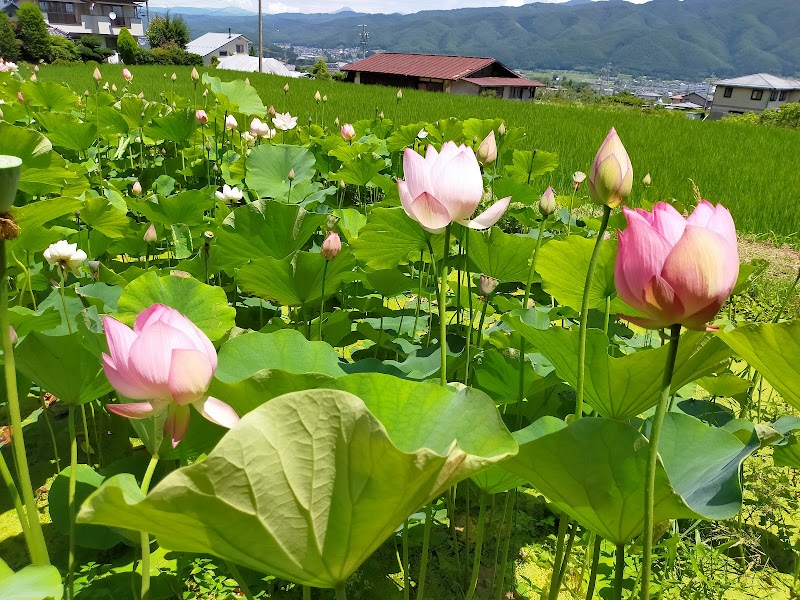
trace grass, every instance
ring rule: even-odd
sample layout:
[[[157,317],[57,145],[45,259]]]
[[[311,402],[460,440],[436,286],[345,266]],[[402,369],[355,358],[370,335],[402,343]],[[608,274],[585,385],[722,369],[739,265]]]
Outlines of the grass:
[[[343,123],[374,117],[382,111],[388,119],[404,124],[448,118],[503,118],[508,126],[526,128],[526,137],[520,148],[538,148],[559,153],[560,165],[542,185],[552,184],[556,189],[568,189],[574,170],[588,171],[596,151],[611,126],[616,127],[629,151],[636,175],[633,197],[652,201],[673,197],[686,201],[693,197],[692,180],[706,199],[729,207],[741,232],[769,235],[772,240],[798,245],[797,233],[800,229],[800,171],[795,160],[800,154],[800,132],[722,122],[696,122],[677,115],[654,114],[635,109],[542,103],[526,103],[471,96],[459,96],[404,90],[403,101],[396,101],[396,89],[300,79],[289,80],[276,76],[204,69],[226,81],[247,76],[266,104],[299,116],[301,125],[309,117],[319,119],[322,109],[312,99],[316,90],[329,97],[324,109],[328,125],[338,116]],[[188,67],[142,66],[131,68],[134,75],[131,91],[153,98],[161,93],[172,94],[173,83],[167,75],[178,73],[173,92],[184,97],[192,97],[193,89]],[[39,80],[65,82],[78,92],[93,88],[92,65],[44,66],[38,75]],[[105,79],[122,88],[121,67],[108,65],[100,67]],[[648,172],[652,173],[653,185],[645,189],[640,180]],[[288,80],[291,90],[285,95],[282,87]]]

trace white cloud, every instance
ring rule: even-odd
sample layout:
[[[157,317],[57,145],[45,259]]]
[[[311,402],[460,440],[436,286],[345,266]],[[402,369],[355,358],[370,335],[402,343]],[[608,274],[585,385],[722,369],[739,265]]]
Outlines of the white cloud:
[[[519,7],[523,5],[525,3],[524,0],[506,0],[504,4],[505,6],[514,7]]]
[[[272,14],[291,12],[299,12],[297,9],[282,2],[266,2],[266,12]]]

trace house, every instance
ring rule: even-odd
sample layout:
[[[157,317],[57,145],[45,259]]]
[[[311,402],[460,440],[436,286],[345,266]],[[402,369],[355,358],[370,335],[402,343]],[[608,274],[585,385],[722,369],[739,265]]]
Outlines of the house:
[[[800,102],[800,80],[786,79],[764,73],[760,73],[717,82],[711,109],[711,116],[715,118],[749,112],[760,113],[767,109],[777,108],[788,102]]]
[[[74,39],[90,35],[103,39],[106,47],[115,49],[117,38],[122,28],[126,28],[135,38],[144,36],[144,29],[139,7],[145,2],[132,0],[94,1],[86,1],[40,0],[38,5],[49,28],[51,34]],[[7,2],[10,15],[20,5],[17,1]]]
[[[348,81],[360,84],[372,84],[466,95],[494,93],[497,97],[513,99],[533,100],[537,88],[545,87],[544,83],[524,78],[493,58],[419,54],[407,54],[386,52],[373,55],[345,66],[340,69],[348,74]]]
[[[209,32],[192,41],[187,45],[186,50],[190,53],[197,54],[201,56],[205,65],[209,65],[214,57],[220,59],[239,54],[249,55],[252,42],[241,34],[233,33],[229,29],[228,33],[221,33]]]
[[[703,92],[694,91],[690,92],[682,93],[670,96],[670,104],[682,104],[689,103],[697,105],[701,108],[705,108],[710,105],[709,97]]]

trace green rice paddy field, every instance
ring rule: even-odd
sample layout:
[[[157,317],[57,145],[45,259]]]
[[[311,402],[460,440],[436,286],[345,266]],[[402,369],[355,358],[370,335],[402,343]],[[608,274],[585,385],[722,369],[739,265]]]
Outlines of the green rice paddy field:
[[[212,74],[226,80],[248,77],[266,104],[299,116],[301,125],[310,117],[319,122],[324,118],[329,127],[337,116],[344,123],[372,117],[383,111],[385,117],[401,124],[432,121],[449,117],[503,118],[509,126],[524,127],[528,135],[521,146],[559,153],[560,164],[549,183],[559,190],[567,189],[574,170],[588,171],[593,157],[609,128],[615,125],[629,151],[636,174],[634,197],[692,199],[692,180],[705,198],[729,206],[740,231],[800,246],[800,131],[727,123],[694,121],[675,114],[655,114],[637,109],[521,102],[405,90],[403,100],[397,102],[396,89],[303,79],[287,79],[276,76],[212,70]],[[192,98],[193,90],[189,67],[135,66],[130,90],[150,97],[161,92]],[[66,82],[77,92],[93,88],[92,65],[44,66],[38,75],[40,80]],[[101,66],[104,79],[122,87],[121,66]],[[647,191],[639,181],[649,171],[654,183]],[[316,89],[328,97],[328,103],[318,105],[313,98]],[[290,88],[287,95],[282,88],[288,80]],[[174,85],[169,76],[174,72],[178,75]]]

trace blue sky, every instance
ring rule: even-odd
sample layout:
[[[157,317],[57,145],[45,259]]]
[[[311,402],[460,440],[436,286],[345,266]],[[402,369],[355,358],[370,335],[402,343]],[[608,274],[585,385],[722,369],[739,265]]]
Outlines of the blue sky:
[[[263,0],[264,11],[270,13],[297,12],[311,13],[316,12],[331,12],[345,6],[357,11],[370,12],[396,12],[409,13],[429,9],[435,10],[485,6],[519,6],[527,2],[523,0]],[[191,6],[196,8],[205,7],[217,9],[227,6],[234,6],[250,10],[257,10],[258,0],[151,0],[151,6]],[[559,3],[567,0],[537,0],[541,2]],[[628,0],[638,4],[648,0]]]

